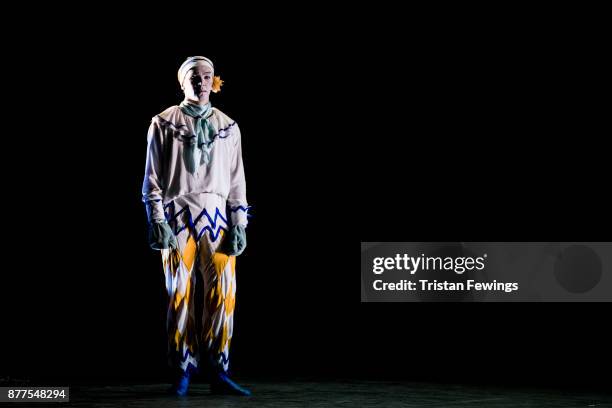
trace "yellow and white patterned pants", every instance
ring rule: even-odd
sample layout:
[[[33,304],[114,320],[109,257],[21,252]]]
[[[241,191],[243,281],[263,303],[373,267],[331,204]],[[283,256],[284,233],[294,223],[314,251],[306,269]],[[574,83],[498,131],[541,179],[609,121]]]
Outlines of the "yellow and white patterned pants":
[[[227,372],[229,362],[229,350],[232,337],[236,290],[236,257],[227,255],[218,251],[225,235],[224,227],[228,229],[223,202],[215,202],[213,207],[209,198],[206,207],[186,199],[176,200],[168,210],[167,217],[178,241],[178,248],[161,250],[168,299],[167,324],[169,361],[171,365],[184,371],[192,371],[199,366],[200,358],[205,356]],[[204,296],[202,316],[202,330],[198,333],[195,310],[195,291],[196,273],[201,274],[204,287]]]

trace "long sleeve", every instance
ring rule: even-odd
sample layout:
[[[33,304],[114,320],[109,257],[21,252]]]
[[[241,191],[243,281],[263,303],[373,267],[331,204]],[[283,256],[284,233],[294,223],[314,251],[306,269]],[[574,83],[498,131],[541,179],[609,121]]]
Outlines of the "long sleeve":
[[[159,222],[165,220],[165,216],[162,202],[164,195],[162,182],[163,168],[163,164],[161,155],[162,143],[162,133],[158,121],[154,118],[150,125],[147,137],[147,148],[145,172],[142,189],[143,201],[146,207],[149,222]]]
[[[248,222],[247,214],[248,206],[246,195],[246,185],[242,153],[241,134],[237,124],[234,130],[235,134],[232,136],[235,138],[230,171],[230,190],[228,198],[228,204],[230,208],[232,225],[239,225],[246,226]]]

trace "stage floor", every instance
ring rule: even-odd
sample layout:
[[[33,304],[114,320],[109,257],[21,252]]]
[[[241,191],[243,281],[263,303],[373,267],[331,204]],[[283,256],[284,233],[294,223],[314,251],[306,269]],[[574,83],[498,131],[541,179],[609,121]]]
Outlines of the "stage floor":
[[[240,383],[250,388],[254,392],[252,397],[217,396],[209,394],[208,384],[193,384],[187,397],[177,397],[165,395],[168,384],[135,384],[100,386],[70,386],[70,404],[57,404],[53,406],[92,407],[165,407],[256,407],[260,408],[273,407],[348,407],[352,408],[371,407],[381,408],[404,407],[486,407],[490,408],[513,407],[612,407],[612,395],[589,392],[567,391],[549,389],[484,387],[460,385],[447,385],[424,383],[357,381],[352,380],[320,382],[302,381],[289,381],[278,382],[241,379]]]

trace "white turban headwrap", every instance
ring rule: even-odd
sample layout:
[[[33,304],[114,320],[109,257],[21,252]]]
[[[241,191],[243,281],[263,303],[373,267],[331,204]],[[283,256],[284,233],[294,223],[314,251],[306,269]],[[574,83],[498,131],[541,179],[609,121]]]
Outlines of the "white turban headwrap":
[[[185,77],[189,71],[191,69],[199,63],[203,62],[208,65],[214,70],[214,66],[211,60],[203,56],[191,56],[186,59],[180,67],[178,71],[178,80],[181,86],[182,86]]]

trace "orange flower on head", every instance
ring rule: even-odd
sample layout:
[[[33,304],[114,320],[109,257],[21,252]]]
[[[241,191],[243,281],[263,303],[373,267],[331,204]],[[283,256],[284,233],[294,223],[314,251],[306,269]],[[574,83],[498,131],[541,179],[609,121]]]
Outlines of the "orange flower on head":
[[[214,76],[213,79],[212,88],[212,92],[216,93],[220,91],[221,87],[222,86],[224,81],[222,80],[221,80],[220,76]]]

